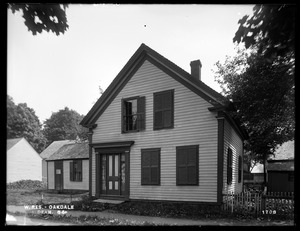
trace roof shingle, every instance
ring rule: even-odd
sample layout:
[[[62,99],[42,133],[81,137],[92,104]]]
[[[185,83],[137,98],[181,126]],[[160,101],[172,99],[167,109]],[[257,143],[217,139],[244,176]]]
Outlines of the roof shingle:
[[[76,159],[81,159],[83,158],[88,159],[89,157],[89,147],[88,142],[85,142],[81,143],[76,143],[66,144],[61,147],[52,155],[47,159],[46,158],[47,161],[54,160]]]

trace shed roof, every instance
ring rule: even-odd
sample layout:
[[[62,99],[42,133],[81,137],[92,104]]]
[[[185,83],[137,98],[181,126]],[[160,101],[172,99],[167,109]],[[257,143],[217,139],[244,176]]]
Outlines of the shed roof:
[[[22,139],[24,138],[14,138],[12,139],[7,139],[7,151],[13,147],[15,145]]]
[[[268,160],[268,163],[266,167],[267,171],[294,171],[294,160]]]
[[[70,144],[76,142],[72,140],[61,140],[59,141],[53,141],[40,155],[43,159],[47,159],[48,158],[53,154],[60,148],[64,145],[66,144]]]
[[[52,155],[47,159],[46,158],[47,161],[56,160],[75,159],[88,159],[89,157],[89,147],[88,142],[84,142],[80,143],[76,143],[66,144],[61,147]]]

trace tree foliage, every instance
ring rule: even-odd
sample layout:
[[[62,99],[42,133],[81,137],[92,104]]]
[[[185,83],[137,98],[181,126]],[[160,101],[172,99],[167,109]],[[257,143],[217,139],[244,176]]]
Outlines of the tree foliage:
[[[66,31],[69,27],[67,21],[66,12],[67,4],[19,4],[9,3],[8,8],[12,10],[12,13],[15,13],[17,11],[22,11],[25,22],[24,22],[27,27],[29,31],[31,31],[33,35],[35,35],[42,32],[43,30],[48,32],[51,31],[57,35]]]
[[[227,57],[224,65],[217,61],[216,65],[218,69],[215,73],[215,77],[222,87],[223,91],[227,98],[233,102],[236,111],[230,112],[233,117],[239,120],[246,129],[249,135],[249,139],[244,148],[252,155],[252,159],[261,162],[269,155],[273,154],[276,146],[294,138],[295,123],[294,112],[294,72],[288,57],[277,58],[271,65],[260,53],[253,52],[248,54],[243,50],[238,50],[236,57]]]
[[[77,136],[81,139],[87,139],[87,129],[79,125],[80,121],[82,120],[84,116],[80,114],[73,110],[70,110],[67,106],[63,109],[58,111],[59,112],[52,113],[51,117],[44,122],[44,134],[48,141],[48,144],[52,143],[53,141],[69,139],[69,140],[73,140],[77,138]]]
[[[14,102],[12,97],[8,96],[7,97],[7,139],[25,137],[35,150],[39,153],[43,150],[46,144],[46,139],[43,134],[41,124],[33,109],[28,107],[26,103],[21,103],[17,105]]]
[[[290,53],[294,54],[295,44],[295,23],[296,7],[293,5],[256,5],[253,9],[253,16],[246,15],[238,21],[240,25],[233,39],[233,42],[244,43],[247,49],[253,46],[258,46],[258,53],[263,54],[267,59],[267,61],[272,62],[277,57],[283,57]]]

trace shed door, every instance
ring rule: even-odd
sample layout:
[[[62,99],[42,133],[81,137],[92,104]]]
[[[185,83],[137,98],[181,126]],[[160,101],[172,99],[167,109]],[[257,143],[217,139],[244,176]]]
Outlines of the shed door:
[[[55,172],[54,171],[55,177],[55,190],[63,190],[63,161],[55,161],[54,164],[55,162],[54,166],[55,164],[54,168]]]

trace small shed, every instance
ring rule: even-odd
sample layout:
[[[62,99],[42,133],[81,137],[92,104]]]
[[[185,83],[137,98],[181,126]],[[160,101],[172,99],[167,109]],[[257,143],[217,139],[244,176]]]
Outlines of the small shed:
[[[75,143],[75,141],[69,140],[61,140],[57,141],[53,141],[40,155],[41,158],[42,156],[42,179],[45,184],[47,181],[47,166],[46,159],[50,157],[52,155],[60,148],[64,145],[67,144]]]
[[[7,161],[6,165],[7,169],[7,183],[13,182],[21,180],[37,180],[42,181],[42,159],[40,156],[25,138],[15,138],[13,139],[7,139]]]
[[[266,168],[267,169],[268,181],[268,191],[271,192],[294,192],[294,160],[292,159],[287,159],[283,160],[268,160]]]
[[[52,155],[46,159],[47,165],[47,190],[64,191],[89,191],[89,151],[88,142],[82,142],[78,143],[65,144],[60,148]]]

